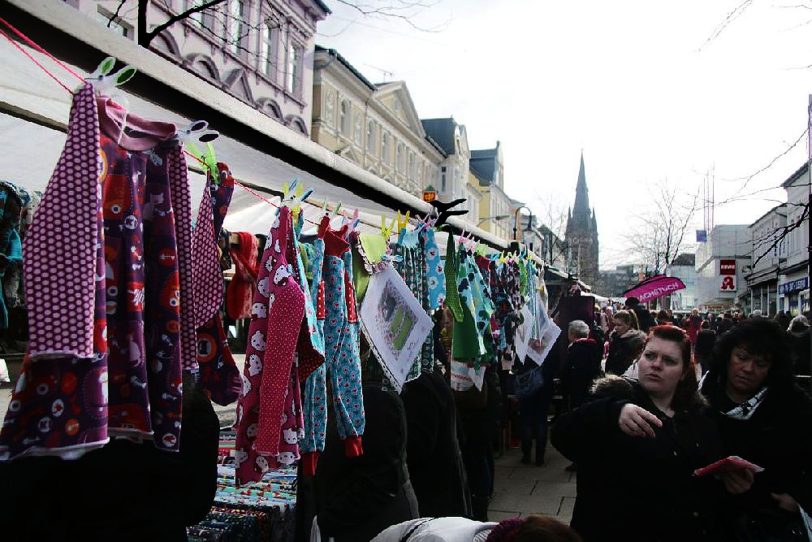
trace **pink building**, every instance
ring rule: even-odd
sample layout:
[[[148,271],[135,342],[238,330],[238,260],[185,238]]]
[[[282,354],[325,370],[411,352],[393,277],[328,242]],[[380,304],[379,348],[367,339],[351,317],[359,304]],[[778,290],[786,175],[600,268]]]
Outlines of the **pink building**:
[[[218,5],[193,14],[165,29],[150,42],[151,50],[182,66],[226,92],[253,106],[259,111],[309,138],[312,118],[311,106],[316,25],[331,12],[321,0],[226,0]],[[137,41],[137,1],[127,1],[115,15],[121,2],[117,0],[64,0],[94,20],[127,38]],[[204,0],[147,0],[147,27],[152,29],[174,16],[200,4]]]

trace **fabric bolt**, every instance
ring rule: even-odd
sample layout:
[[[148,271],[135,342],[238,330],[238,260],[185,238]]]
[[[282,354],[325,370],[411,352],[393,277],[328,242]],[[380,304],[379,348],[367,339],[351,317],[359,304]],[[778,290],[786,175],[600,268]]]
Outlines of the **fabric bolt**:
[[[305,296],[296,279],[290,259],[295,259],[290,208],[281,207],[272,225],[265,247],[259,271],[253,306],[253,316],[249,328],[249,342],[246,352],[246,362],[243,374],[243,385],[237,409],[236,471],[238,484],[259,480],[269,467],[279,463],[293,462],[292,452],[281,450],[281,443],[295,445],[299,438],[299,432],[285,426],[301,415],[301,405],[295,405],[296,394],[290,392],[298,389],[294,360],[298,338],[305,315]]]
[[[198,346],[197,351],[197,358],[200,369],[200,383],[209,394],[212,401],[223,406],[230,404],[237,400],[242,386],[240,374],[229,347],[220,312],[215,309],[215,314],[204,325],[199,327],[197,331]],[[226,164],[218,163],[218,183],[209,183],[209,192],[213,206],[213,229],[216,237],[220,236],[223,222],[232,198],[234,187],[234,180]],[[223,290],[223,280],[222,265],[215,273],[221,294]],[[218,309],[222,303],[222,297]]]
[[[73,97],[65,146],[41,202],[36,221],[30,224],[25,241],[25,286],[30,322],[29,348],[0,433],[0,459],[6,460],[30,453],[56,455],[72,459],[91,449],[103,446],[108,441],[107,422],[107,353],[105,326],[104,258],[98,159],[99,131],[98,115],[92,87],[85,84]],[[66,268],[82,269],[86,272],[64,273]]]
[[[446,305],[451,312],[455,321],[460,322],[463,320],[463,314],[462,303],[458,286],[459,262],[457,250],[454,240],[453,235],[449,233],[446,250],[445,270],[444,268],[446,288]]]
[[[238,239],[238,246],[230,249],[231,255],[235,268],[235,273],[227,288],[226,297],[226,311],[229,318],[236,320],[251,317],[252,295],[258,276],[258,258],[259,242],[255,236],[247,232],[236,232]]]

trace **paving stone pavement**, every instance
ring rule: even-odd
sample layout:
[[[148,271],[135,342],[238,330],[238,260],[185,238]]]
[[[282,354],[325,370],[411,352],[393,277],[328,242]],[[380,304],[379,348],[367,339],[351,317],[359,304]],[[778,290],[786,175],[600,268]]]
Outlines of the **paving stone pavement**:
[[[509,449],[495,461],[495,488],[494,495],[489,505],[488,520],[499,521],[506,518],[536,514],[551,516],[567,524],[570,522],[576,494],[575,474],[564,470],[571,463],[553,448],[548,446],[544,465],[539,467],[520,464],[521,452],[517,449]]]

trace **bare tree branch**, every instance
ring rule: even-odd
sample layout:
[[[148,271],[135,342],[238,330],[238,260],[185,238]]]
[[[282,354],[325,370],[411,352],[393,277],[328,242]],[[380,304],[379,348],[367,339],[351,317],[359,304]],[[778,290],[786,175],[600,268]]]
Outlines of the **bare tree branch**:
[[[195,13],[200,12],[213,7],[224,2],[226,0],[210,0],[171,16],[167,20],[148,31],[146,29],[146,7],[149,0],[139,0],[139,17],[138,44],[144,47],[148,47],[151,41],[164,30],[176,23],[189,17]],[[143,5],[144,16],[142,26],[141,7]]]
[[[126,0],[120,0],[120,2],[114,13],[109,19],[107,24],[107,28],[110,28],[113,22],[117,21],[117,19],[119,19],[120,12],[122,8],[126,2]]]
[[[803,206],[803,212],[794,222],[774,231],[775,237],[773,241],[770,245],[752,264],[753,268],[785,239],[789,233],[803,226],[805,221],[809,218],[810,209],[808,203]],[[759,246],[763,246],[762,242]]]
[[[429,33],[436,33],[442,30],[442,28],[429,28],[423,27],[414,22],[413,18],[424,10],[435,6],[441,2],[441,0],[397,0],[394,2],[385,3],[378,5],[366,4],[352,0],[334,0],[338,3],[353,9],[365,17],[378,15],[379,16],[403,21],[416,30]]]
[[[720,36],[728,26],[741,16],[750,6],[754,0],[744,0],[727,14],[725,18],[714,30],[699,49],[701,51]]]

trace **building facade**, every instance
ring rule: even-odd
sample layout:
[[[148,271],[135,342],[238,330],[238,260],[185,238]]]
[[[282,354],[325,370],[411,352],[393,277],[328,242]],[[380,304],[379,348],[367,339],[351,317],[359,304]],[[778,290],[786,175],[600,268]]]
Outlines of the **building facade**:
[[[787,193],[787,226],[794,228],[787,233],[785,240],[786,261],[779,274],[778,287],[779,309],[794,315],[810,310],[809,246],[810,236],[809,209],[804,216],[804,209],[810,200],[810,177],[809,164],[805,163],[782,184]]]
[[[585,167],[582,152],[576,190],[575,201],[573,207],[569,209],[565,237],[571,260],[570,266],[573,272],[579,279],[588,284],[594,286],[599,281],[599,247],[598,232],[595,212],[589,205],[588,189],[586,184]]]
[[[316,46],[314,73],[312,135],[314,141],[400,188],[415,195],[420,195],[426,186],[431,185],[437,188],[440,180],[440,165],[448,156],[441,147],[428,137],[418,116],[405,83],[401,81],[379,84],[371,83],[335,50]]]
[[[317,24],[331,12],[321,0],[227,0],[222,3],[191,15],[173,24],[153,38],[149,46],[150,50],[181,66],[281,123],[306,136],[310,136],[314,43]],[[118,10],[119,0],[64,0],[91,18],[130,40],[138,41],[136,9]],[[147,7],[147,21],[151,29],[172,17],[200,4],[200,0],[150,0]]]
[[[745,277],[748,294],[745,298],[746,307],[748,311],[759,310],[766,316],[774,316],[779,309],[778,288],[779,271],[783,268],[786,261],[786,240],[780,236],[787,223],[787,203],[781,203],[763,215],[748,227],[751,246],[751,264]]]
[[[674,310],[686,310],[695,308],[697,305],[697,282],[698,278],[695,266],[696,261],[695,254],[691,253],[680,253],[671,263],[669,267],[669,275],[680,279],[685,285],[685,289],[674,292],[670,295],[670,308]]]
[[[699,244],[695,257],[695,267],[697,275],[697,305],[700,309],[712,311],[722,311],[737,305],[742,305],[745,300],[746,285],[744,278],[751,264],[751,239],[748,225],[717,225],[708,234],[707,241]]]
[[[479,219],[481,228],[501,238],[508,240],[512,240],[513,216],[514,207],[504,190],[504,161],[501,143],[497,141],[496,146],[491,149],[472,150],[469,163],[469,167],[480,183],[480,191],[482,195],[480,201]]]

